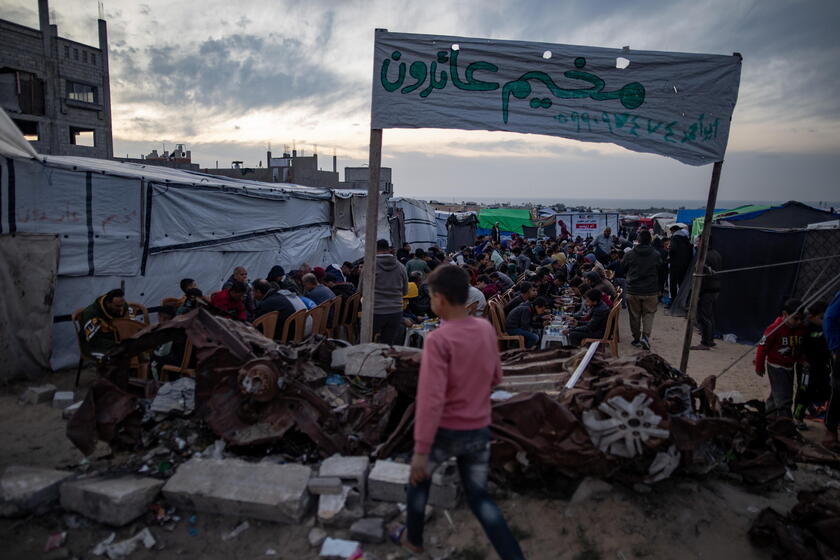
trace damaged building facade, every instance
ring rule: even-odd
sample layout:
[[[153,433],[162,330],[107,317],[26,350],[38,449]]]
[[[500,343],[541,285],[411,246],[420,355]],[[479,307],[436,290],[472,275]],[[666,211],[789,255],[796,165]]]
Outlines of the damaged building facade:
[[[57,25],[50,23],[48,0],[38,0],[39,30],[0,19],[0,103],[37,152],[44,154],[112,158],[113,150],[109,73],[107,25],[103,18],[98,20],[99,46],[91,46],[58,36]]]

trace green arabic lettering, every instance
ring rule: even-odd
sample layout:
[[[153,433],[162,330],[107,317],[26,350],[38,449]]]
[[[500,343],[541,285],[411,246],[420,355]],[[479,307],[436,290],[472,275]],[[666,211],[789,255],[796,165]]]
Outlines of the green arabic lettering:
[[[637,132],[636,131],[640,128],[638,124],[637,123],[638,116],[636,115],[631,115],[631,119],[630,119],[632,126],[632,127],[629,132],[630,134],[634,136],[638,136]]]
[[[652,134],[656,133],[656,131],[664,124],[660,121],[657,123],[655,128],[650,127],[652,122],[654,122],[650,119],[647,119],[647,131],[649,135]]]
[[[564,124],[569,121],[567,116],[563,113],[559,113],[552,118],[556,119],[559,122]]]
[[[420,61],[414,61],[409,67],[409,74],[417,80],[414,84],[402,88],[401,93],[406,94],[418,89],[425,81],[427,76],[427,69],[425,63]]]
[[[421,97],[425,98],[435,89],[444,89],[447,83],[447,76],[446,71],[441,71],[440,76],[440,80],[436,80],[437,61],[433,61],[431,64],[429,76],[430,76],[430,83],[420,94]]]
[[[508,82],[503,86],[502,95],[503,122],[508,123],[510,95],[520,99],[524,99],[531,95],[532,89],[530,81],[542,82],[556,97],[563,99],[572,99],[589,98],[596,101],[619,100],[624,107],[632,110],[642,105],[645,98],[645,90],[641,83],[635,82],[624,85],[621,89],[610,92],[603,92],[605,81],[593,74],[576,70],[571,70],[564,73],[567,78],[581,80],[591,83],[594,87],[576,90],[560,88],[547,73],[539,71],[532,71],[522,74],[518,79]],[[577,57],[574,63],[576,68],[580,69],[584,67],[586,63],[584,57]]]
[[[663,137],[665,141],[672,143],[676,143],[676,140],[669,139],[674,136],[673,128],[677,123],[677,121],[673,121],[668,123],[665,128],[667,132]]]
[[[381,67],[380,78],[381,83],[384,89],[389,92],[392,92],[400,88],[405,78],[405,62],[399,64],[398,77],[397,82],[390,82],[387,77],[391,59],[395,61],[399,61],[401,57],[401,51],[395,50],[391,55],[390,59],[386,58],[383,62]]]
[[[490,91],[498,89],[500,85],[498,82],[487,82],[476,79],[474,75],[476,71],[481,71],[498,72],[498,67],[492,63],[481,61],[477,61],[468,65],[465,74],[466,81],[461,80],[458,73],[457,62],[460,51],[450,50],[450,74],[453,85],[457,88],[468,91]]]
[[[611,133],[613,133],[613,132],[610,115],[608,112],[602,112],[601,116],[601,120],[606,123]]]

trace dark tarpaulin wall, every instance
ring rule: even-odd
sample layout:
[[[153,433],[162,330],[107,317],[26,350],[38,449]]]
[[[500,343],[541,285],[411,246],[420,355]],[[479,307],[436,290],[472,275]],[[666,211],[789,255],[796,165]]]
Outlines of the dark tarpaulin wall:
[[[804,262],[800,264],[796,283],[795,296],[803,300],[809,288],[813,291],[819,289],[840,274],[840,257],[809,262]],[[840,229],[819,229],[806,231],[801,260],[824,257],[828,257],[840,254]],[[828,303],[836,291],[836,287],[821,298]]]
[[[723,220],[728,221],[739,227],[760,227],[781,229],[804,228],[810,224],[837,219],[838,215],[794,201],[790,201],[780,206],[773,207],[766,210],[732,217],[733,218]]]
[[[716,329],[719,334],[734,333],[740,342],[755,342],[760,339],[765,328],[779,315],[784,301],[793,296],[799,265],[791,265],[729,273],[721,276],[721,290],[717,306]],[[714,225],[711,235],[711,244],[722,256],[723,270],[800,260],[806,231],[780,232],[748,228],[737,228]]]
[[[447,220],[447,243],[446,252],[457,252],[462,246],[466,246],[470,247],[475,245],[476,237],[476,228],[478,221],[475,215],[471,214],[464,216],[459,216],[455,214],[451,214]]]

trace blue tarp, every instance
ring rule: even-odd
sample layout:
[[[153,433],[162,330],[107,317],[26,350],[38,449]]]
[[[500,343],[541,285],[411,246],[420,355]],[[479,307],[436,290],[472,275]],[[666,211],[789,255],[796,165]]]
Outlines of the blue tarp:
[[[678,211],[676,216],[675,221],[688,225],[690,230],[691,221],[696,218],[705,216],[705,208],[699,208],[697,209],[682,209]],[[727,209],[719,208],[714,210],[714,213],[729,211]]]

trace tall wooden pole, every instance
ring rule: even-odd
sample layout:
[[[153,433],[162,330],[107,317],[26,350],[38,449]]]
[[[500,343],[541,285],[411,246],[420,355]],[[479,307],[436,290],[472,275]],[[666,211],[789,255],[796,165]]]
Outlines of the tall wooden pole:
[[[362,286],[363,296],[360,341],[364,343],[372,342],[373,332],[374,298],[376,259],[377,232],[379,205],[379,191],[382,144],[382,129],[371,129],[369,159],[369,177],[367,201],[365,236],[365,256],[362,274]]]
[[[706,259],[712,227],[712,219],[717,197],[722,165],[722,160],[714,163],[707,203],[702,234],[693,275],[690,302],[689,306],[680,365],[680,369],[683,373],[687,373],[687,367],[692,337],[702,281],[702,276]]]

